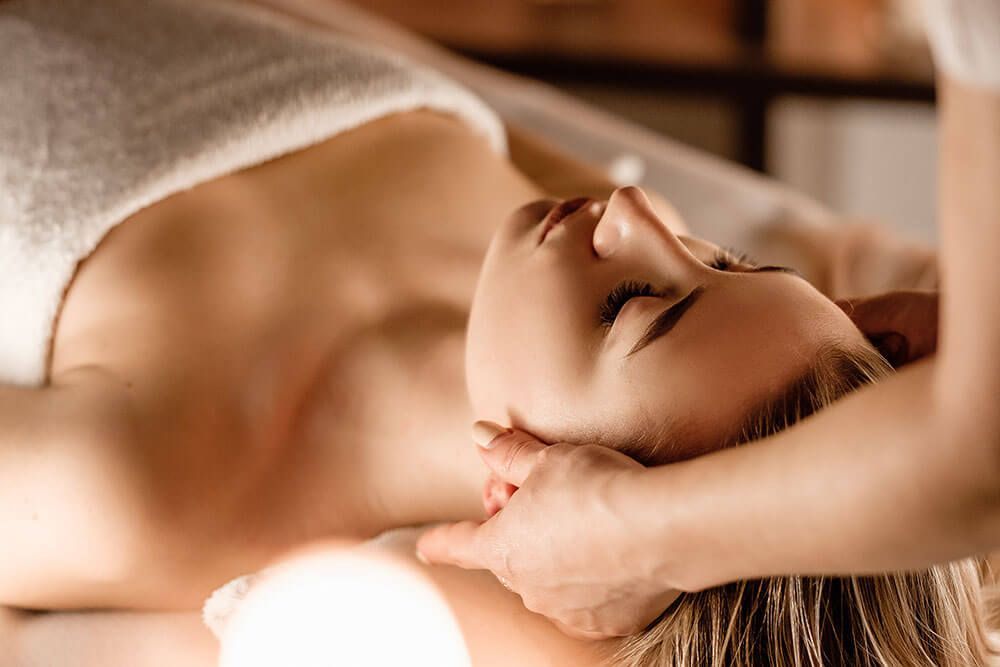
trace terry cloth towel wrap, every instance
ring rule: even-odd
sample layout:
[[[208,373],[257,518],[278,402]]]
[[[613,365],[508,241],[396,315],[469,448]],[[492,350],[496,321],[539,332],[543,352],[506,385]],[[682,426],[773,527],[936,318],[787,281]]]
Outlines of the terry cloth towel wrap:
[[[76,267],[117,223],[139,210],[184,189],[322,141],[334,135],[395,112],[423,108],[453,113],[486,137],[497,153],[508,152],[500,118],[471,92],[446,77],[401,56],[342,35],[318,32],[261,8],[242,4],[187,0],[5,0],[0,3],[0,382],[37,386],[45,382],[53,325]]]

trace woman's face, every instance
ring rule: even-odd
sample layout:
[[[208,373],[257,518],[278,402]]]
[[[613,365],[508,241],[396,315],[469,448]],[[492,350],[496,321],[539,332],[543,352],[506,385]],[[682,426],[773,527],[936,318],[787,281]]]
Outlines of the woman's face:
[[[618,188],[606,203],[589,203],[550,224],[571,207],[553,207],[550,200],[535,201],[515,211],[499,228],[486,255],[471,310],[466,351],[467,384],[475,417],[522,428],[547,441],[589,442],[629,451],[638,434],[669,435],[665,459],[685,458],[718,446],[756,405],[780,392],[807,369],[823,343],[859,343],[863,336],[837,306],[792,271],[740,262],[707,241],[676,236],[660,221],[640,188]]]

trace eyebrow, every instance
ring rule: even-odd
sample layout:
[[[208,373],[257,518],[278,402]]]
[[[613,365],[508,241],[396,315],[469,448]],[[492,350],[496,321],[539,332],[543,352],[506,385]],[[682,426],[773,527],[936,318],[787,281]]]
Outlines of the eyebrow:
[[[704,292],[704,286],[699,286],[682,299],[659,314],[647,328],[639,340],[626,355],[628,358],[673,329],[684,315]],[[765,273],[774,272],[790,274],[808,282],[804,275],[793,268],[774,265],[755,267],[740,272],[745,273]]]
[[[628,358],[671,330],[704,292],[704,286],[698,286],[686,296],[660,313],[647,328],[640,339],[626,355]]]

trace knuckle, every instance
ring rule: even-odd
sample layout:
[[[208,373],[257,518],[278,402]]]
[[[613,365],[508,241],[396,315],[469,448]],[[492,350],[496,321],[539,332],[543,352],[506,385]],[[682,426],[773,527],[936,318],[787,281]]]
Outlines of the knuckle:
[[[603,616],[599,610],[587,610],[581,613],[580,625],[587,633],[605,633],[607,624],[604,621]]]
[[[546,607],[543,605],[538,597],[526,592],[521,594],[522,602],[526,609],[535,613],[548,616]]]
[[[551,448],[545,448],[538,453],[537,458],[537,465],[544,465],[549,462],[552,456]]]
[[[521,455],[531,443],[531,439],[523,435],[513,435],[507,437],[514,438],[508,445],[502,461],[503,469],[508,472],[513,469],[515,463]]]
[[[498,555],[497,562],[498,568],[505,577],[509,579],[513,579],[516,578],[515,568],[513,563],[511,553],[509,549],[503,549]]]
[[[566,442],[559,442],[547,447],[545,451],[555,455],[566,455],[570,454],[575,450],[580,449],[580,446],[571,444]]]
[[[559,622],[579,633],[591,633],[593,630],[589,618],[584,614],[577,611],[569,613],[565,613],[560,616]]]
[[[630,635],[637,630],[631,626],[633,625],[622,621],[616,621],[610,623],[599,631],[609,636],[620,637]]]
[[[486,550],[486,565],[495,575],[511,579],[513,575],[511,564],[511,559],[510,550],[505,543],[495,541],[491,541]]]
[[[557,443],[547,447],[538,453],[538,464],[543,464],[554,465],[563,461],[572,459],[575,450],[579,449],[579,447],[568,443]]]

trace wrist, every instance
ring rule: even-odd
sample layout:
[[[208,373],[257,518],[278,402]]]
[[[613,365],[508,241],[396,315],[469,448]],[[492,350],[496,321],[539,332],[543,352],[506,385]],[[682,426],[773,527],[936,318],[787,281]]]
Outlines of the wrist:
[[[675,465],[637,469],[618,476],[609,498],[621,529],[620,539],[624,545],[622,560],[649,589],[657,592],[676,591],[692,592],[705,587],[698,583],[700,574],[692,566],[695,562],[686,548],[689,543],[683,538],[686,509],[678,500],[671,486],[672,469]]]

